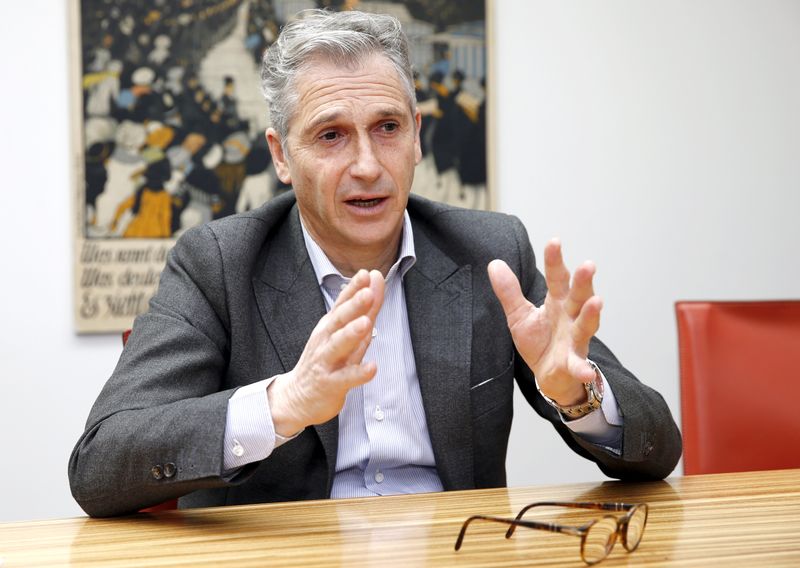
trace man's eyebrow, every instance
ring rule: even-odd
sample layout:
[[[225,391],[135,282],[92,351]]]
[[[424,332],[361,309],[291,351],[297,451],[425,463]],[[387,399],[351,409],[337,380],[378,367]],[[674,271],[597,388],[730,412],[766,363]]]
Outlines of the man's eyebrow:
[[[337,111],[330,111],[328,112],[324,112],[311,121],[307,126],[306,130],[314,130],[323,125],[333,122],[337,121],[341,116],[341,112]]]
[[[387,106],[379,109],[377,112],[378,115],[383,118],[392,117],[402,116],[405,114],[405,110],[403,108],[392,106]]]
[[[333,111],[324,112],[316,117],[307,125],[306,129],[312,131],[324,125],[336,122],[338,120],[342,117],[343,113],[337,110],[331,110]],[[405,112],[403,108],[394,106],[384,106],[375,111],[379,118],[395,118],[404,116]]]

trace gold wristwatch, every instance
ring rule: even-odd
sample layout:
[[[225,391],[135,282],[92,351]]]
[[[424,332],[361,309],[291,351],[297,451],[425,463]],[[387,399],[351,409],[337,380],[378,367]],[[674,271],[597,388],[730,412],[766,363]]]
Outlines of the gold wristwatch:
[[[595,376],[594,380],[583,384],[587,394],[587,401],[576,405],[568,406],[563,406],[547,396],[539,390],[540,393],[545,400],[547,402],[561,413],[566,419],[571,420],[579,418],[586,415],[600,407],[603,399],[603,382],[601,374],[598,367],[594,362],[587,360],[595,371]]]

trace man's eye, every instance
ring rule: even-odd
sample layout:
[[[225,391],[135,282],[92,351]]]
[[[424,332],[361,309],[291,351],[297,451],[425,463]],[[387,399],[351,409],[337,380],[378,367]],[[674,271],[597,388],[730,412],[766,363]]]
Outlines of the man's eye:
[[[398,123],[390,122],[389,123],[385,123],[381,126],[385,132],[392,132],[396,131],[399,127]]]
[[[320,137],[320,139],[324,141],[333,141],[337,139],[338,135],[337,133],[333,131],[323,133]]]

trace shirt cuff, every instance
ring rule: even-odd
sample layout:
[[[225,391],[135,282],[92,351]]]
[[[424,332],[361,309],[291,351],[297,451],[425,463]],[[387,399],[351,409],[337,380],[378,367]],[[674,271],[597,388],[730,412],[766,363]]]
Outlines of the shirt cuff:
[[[228,400],[223,454],[225,475],[250,463],[264,459],[270,455],[276,446],[275,432],[267,395],[267,388],[277,377],[273,377],[239,388]]]
[[[612,390],[602,371],[598,368],[603,385],[603,398],[599,412],[595,411],[573,420],[565,420],[561,417],[563,423],[575,433],[584,439],[594,444],[601,446],[617,455],[621,455],[622,445],[622,429],[623,421],[619,408]]]

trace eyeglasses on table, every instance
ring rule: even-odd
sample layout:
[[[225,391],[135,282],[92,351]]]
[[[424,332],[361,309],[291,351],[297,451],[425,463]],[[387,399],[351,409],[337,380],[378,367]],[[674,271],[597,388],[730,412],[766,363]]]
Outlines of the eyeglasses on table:
[[[455,544],[455,551],[461,548],[469,524],[476,520],[482,520],[502,523],[510,525],[504,536],[510,539],[517,527],[533,528],[581,537],[580,552],[582,560],[589,565],[598,563],[609,555],[618,537],[627,551],[632,552],[637,548],[642,539],[648,516],[648,506],[644,504],[574,502],[537,502],[528,505],[521,509],[514,519],[481,515],[474,515],[464,521]],[[534,521],[528,521],[521,519],[531,508],[547,506],[618,512],[625,512],[624,516],[605,515],[579,527]]]

